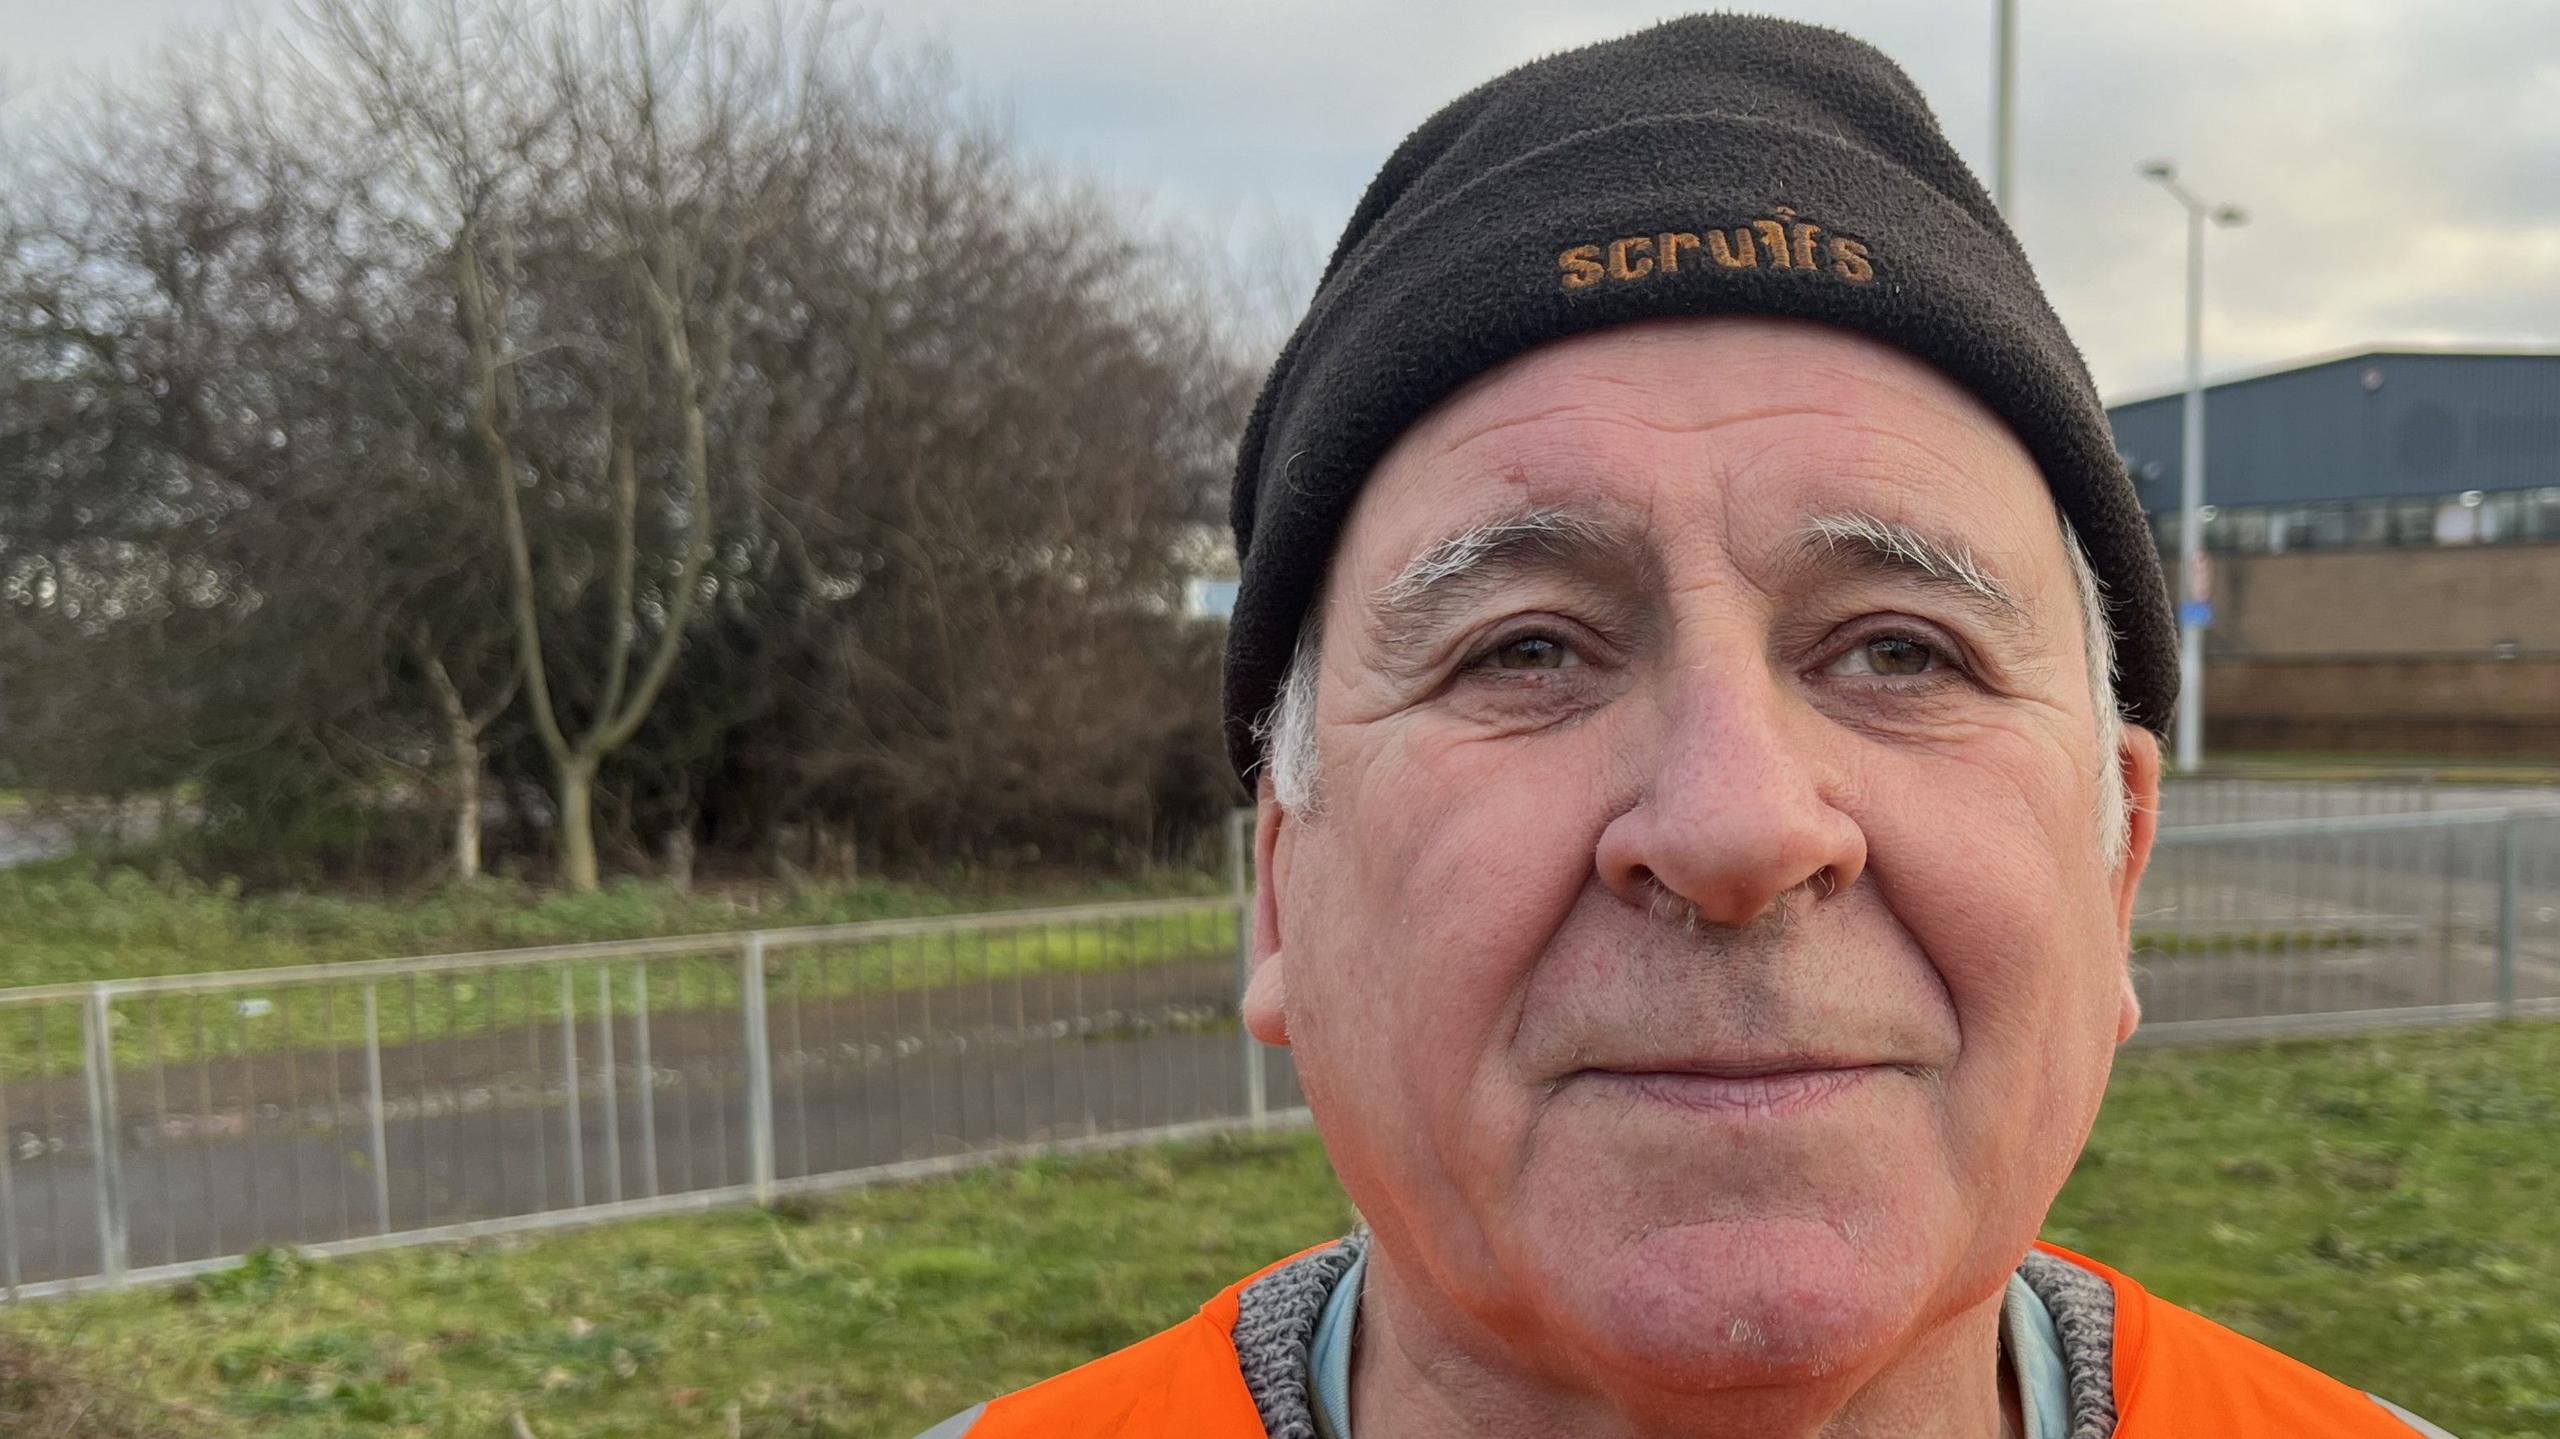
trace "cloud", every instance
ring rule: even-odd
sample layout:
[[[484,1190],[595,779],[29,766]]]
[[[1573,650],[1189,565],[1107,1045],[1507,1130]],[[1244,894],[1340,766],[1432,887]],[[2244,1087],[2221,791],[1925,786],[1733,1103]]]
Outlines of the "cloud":
[[[2209,238],[2209,364],[2218,371],[2363,343],[2423,338],[2560,344],[2560,4],[2552,0],[2248,0],[2161,0],[2148,4],[2021,0],[2019,234],[2108,392],[2172,381],[2181,369],[2184,228],[2176,205],[2134,173],[2143,160],[2172,156],[2199,190],[2246,205],[2253,222]],[[1590,0],[1570,8],[1521,0],[1300,0],[1214,5],[1178,0],[957,0],[928,10],[884,10],[892,42],[945,44],[974,98],[1005,115],[1021,142],[1240,245],[1326,253],[1363,186],[1397,141],[1441,104],[1513,64],[1640,27],[1670,12],[1656,0]],[[1895,57],[1929,95],[1951,140],[1978,166],[1989,156],[1991,0],[1803,0],[1785,13],[1858,33]],[[0,0],[26,64],[108,60],[215,8],[204,0],[94,0],[69,8]],[[240,14],[280,17],[283,0],[221,0]]]
[[[2361,344],[2418,339],[2560,342],[2560,70],[2549,58],[2560,38],[2560,11],[2541,0],[2426,8],[2327,0],[2231,6],[2184,0],[2150,8],[2090,7],[2087,22],[2029,48],[2024,113],[2048,117],[2024,143],[2021,231],[2063,314],[2109,388],[2146,386],[2173,378],[2182,364],[2184,221],[2175,203],[2132,173],[2144,158],[2176,157],[2192,187],[2251,212],[2246,228],[2208,232],[2208,365],[2220,370]]]
[[[2182,367],[2184,226],[2176,205],[2134,173],[2144,160],[2174,156],[2194,185],[2247,206],[2252,223],[2208,238],[2208,365],[2225,370],[2365,343],[2437,338],[2560,344],[2560,8],[2549,0],[2467,0],[2463,6],[2410,6],[2395,0],[2179,0],[2145,6],[2024,2],[2021,20],[2019,231],[2061,311],[2110,393],[2172,380]],[[1375,8],[1333,3],[1213,7],[1110,0],[1095,6],[976,5],[940,31],[972,72],[1012,97],[1023,138],[1208,216],[1259,206],[1320,236],[1325,248],[1376,164],[1437,105],[1517,62],[1648,24],[1660,12],[1641,5],[1542,6],[1422,0]],[[1989,154],[1989,3],[1920,7],[1883,0],[1825,0],[1787,12],[1870,38],[1915,76],[1955,144],[1980,166]]]

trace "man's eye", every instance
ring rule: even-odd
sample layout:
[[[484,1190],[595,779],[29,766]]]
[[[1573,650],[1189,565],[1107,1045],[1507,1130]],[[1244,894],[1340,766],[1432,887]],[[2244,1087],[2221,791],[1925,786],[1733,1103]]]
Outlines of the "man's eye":
[[[1544,635],[1525,635],[1506,641],[1488,652],[1481,662],[1495,669],[1517,671],[1561,669],[1574,662],[1573,651],[1562,642]]]
[[[1833,663],[1829,670],[1835,675],[1893,677],[1921,675],[1944,667],[1944,658],[1934,646],[1906,636],[1884,635],[1861,641]]]

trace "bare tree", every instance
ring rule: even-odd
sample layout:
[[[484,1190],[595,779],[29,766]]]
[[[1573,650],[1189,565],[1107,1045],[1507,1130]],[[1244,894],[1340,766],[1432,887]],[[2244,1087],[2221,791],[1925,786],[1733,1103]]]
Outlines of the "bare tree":
[[[0,641],[0,710],[26,716],[26,769],[93,787],[191,775],[244,807],[369,810],[396,828],[431,799],[447,871],[480,867],[483,796],[541,782],[562,878],[592,887],[608,858],[690,835],[730,852],[1086,857],[1148,852],[1225,800],[1214,713],[1215,638],[1178,617],[1182,527],[1213,521],[1255,363],[1172,247],[1132,229],[1117,198],[1047,176],[950,104],[947,69],[889,60],[821,8],[733,27],[708,6],[547,7],[501,0],[310,0],[303,48],[178,62],[148,93],[107,95],[66,143],[0,258],[0,600],[27,622]],[[86,744],[79,714],[112,693],[133,745]]]
[[[753,486],[754,476],[714,464],[711,429],[731,377],[736,322],[752,257],[818,184],[844,96],[829,80],[835,40],[822,14],[800,32],[775,24],[759,35],[722,28],[709,5],[688,6],[664,23],[643,0],[626,0],[608,13],[553,12],[536,25],[517,7],[449,3],[422,21],[393,0],[320,0],[309,17],[356,88],[355,105],[408,142],[407,192],[444,231],[465,365],[461,379],[512,585],[510,609],[530,718],[554,770],[563,875],[578,890],[598,884],[594,786],[599,765],[633,739],[673,673],[696,611],[720,578],[711,572],[720,492]],[[549,641],[531,500],[599,499],[611,526],[600,560],[606,630],[601,646],[574,658]],[[528,436],[528,426],[565,417],[522,402],[527,384],[564,379],[585,392],[577,433]],[[644,585],[643,465],[652,470],[649,498],[673,497],[656,585]],[[581,661],[594,666],[576,687],[560,684],[562,666]],[[563,313],[569,297],[586,301],[585,314]]]
[[[114,711],[157,726],[170,770],[258,788],[277,783],[325,804],[360,804],[366,787],[416,771],[435,733],[421,672],[461,668],[452,656],[401,656],[412,635],[431,632],[476,651],[487,628],[449,578],[479,568],[470,527],[451,524],[452,416],[421,377],[439,367],[433,330],[421,329],[413,274],[423,256],[401,231],[368,215],[368,146],[321,143],[351,133],[315,107],[292,59],[226,47],[171,67],[155,96],[101,96],[102,123],[67,137],[42,180],[43,211],[12,250],[19,264],[0,321],[22,358],[0,374],[0,413],[43,416],[54,463],[14,464],[0,531],[49,542],[50,603],[21,587],[31,621],[62,631],[65,579],[97,591],[63,652],[82,677],[55,676],[65,696],[85,694],[127,666],[100,663],[126,646],[157,656],[135,679],[192,699]],[[352,757],[354,767],[317,775],[313,757]],[[58,499],[56,529],[36,513],[49,490]],[[477,868],[457,829],[456,868]],[[77,728],[30,730],[81,745]]]

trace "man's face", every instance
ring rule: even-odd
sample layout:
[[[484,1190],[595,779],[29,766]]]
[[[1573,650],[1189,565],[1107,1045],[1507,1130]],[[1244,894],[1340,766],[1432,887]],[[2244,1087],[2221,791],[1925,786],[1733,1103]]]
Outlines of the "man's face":
[[[1264,785],[1255,1028],[1290,1041],[1334,1165],[1405,1282],[1444,1299],[1452,1332],[1568,1382],[1594,1364],[1681,1388],[1856,1370],[1995,1294],[2036,1230],[2094,1121],[2114,1048],[2135,1022],[2123,954],[2149,818],[2137,812],[2130,861],[2110,863],[2098,832],[2103,786],[2129,776],[2140,808],[2157,783],[2149,735],[2102,755],[2079,606],[2054,507],[2030,459],[2000,421],[1939,373],[1874,341],[1795,322],[1711,318],[1619,328],[1541,348],[1483,377],[1414,426],[1376,468],[1347,523],[1325,588],[1315,815],[1283,814]],[[1528,517],[1474,546],[1450,538]],[[1908,535],[1941,552],[1894,555]]]

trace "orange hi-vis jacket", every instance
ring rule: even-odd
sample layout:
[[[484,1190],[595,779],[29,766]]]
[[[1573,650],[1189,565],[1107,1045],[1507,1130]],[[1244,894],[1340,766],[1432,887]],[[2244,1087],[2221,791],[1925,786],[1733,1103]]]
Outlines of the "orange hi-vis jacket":
[[[2211,1321],[2152,1296],[2132,1280],[2102,1265],[2050,1245],[2036,1247],[2103,1279],[2114,1292],[2113,1390],[2118,1419],[2112,1439],[2411,1439],[2421,1432],[2367,1395]],[[1264,1439],[1265,1428],[1243,1379],[1233,1338],[1242,1290],[1267,1269],[1221,1292],[1189,1319],[1140,1343],[992,1402],[932,1432],[976,1439]]]

